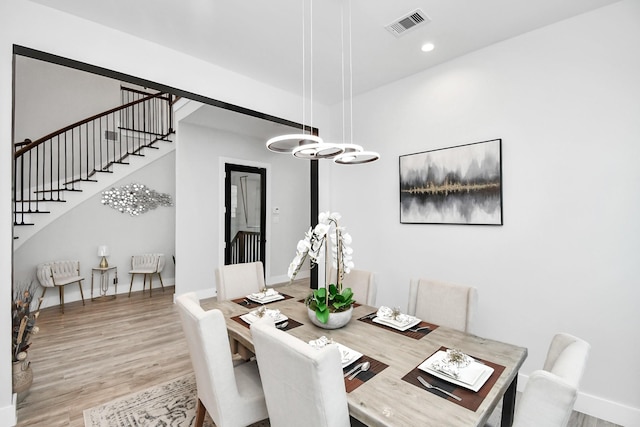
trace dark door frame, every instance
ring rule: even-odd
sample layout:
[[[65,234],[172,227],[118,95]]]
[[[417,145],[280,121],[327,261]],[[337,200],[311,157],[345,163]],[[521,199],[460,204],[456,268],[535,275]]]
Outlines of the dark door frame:
[[[266,266],[266,204],[267,196],[266,192],[267,188],[266,182],[267,178],[267,172],[265,168],[225,162],[225,255],[224,265],[230,264],[231,254],[231,247],[230,243],[232,238],[231,233],[231,172],[244,172],[258,174],[260,175],[260,237],[259,241],[260,253],[260,261]],[[266,275],[266,267],[264,271]]]
[[[165,92],[217,107],[288,126],[300,129],[310,129],[298,123],[243,107],[176,88],[105,68],[67,58],[30,48],[13,44],[13,54],[44,61],[78,70],[92,73]],[[310,160],[310,226],[316,226],[319,211],[319,177],[317,160]],[[317,269],[312,269],[310,284],[315,290],[318,286],[318,274]],[[310,128],[312,134],[319,135],[317,128]]]

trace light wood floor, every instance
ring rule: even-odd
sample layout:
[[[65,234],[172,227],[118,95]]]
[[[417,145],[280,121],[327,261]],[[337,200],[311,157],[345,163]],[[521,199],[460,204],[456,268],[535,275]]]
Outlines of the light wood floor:
[[[24,401],[17,406],[18,426],[43,427],[69,426],[84,427],[83,410],[189,373],[192,369],[177,310],[173,302],[174,287],[166,287],[164,292],[155,290],[152,299],[148,293],[136,292],[129,299],[125,293],[110,301],[98,302],[86,301],[86,307],[79,302],[65,304],[65,314],[61,314],[58,307],[43,309],[38,320],[40,332],[33,337],[29,353],[34,373],[34,382]],[[613,424],[574,412],[570,423],[570,427],[617,427]]]

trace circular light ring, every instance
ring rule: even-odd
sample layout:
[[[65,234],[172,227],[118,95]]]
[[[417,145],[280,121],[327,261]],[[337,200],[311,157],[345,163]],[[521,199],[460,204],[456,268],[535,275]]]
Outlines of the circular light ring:
[[[266,147],[271,151],[278,153],[292,153],[294,149],[303,146],[314,144],[323,144],[324,142],[320,137],[308,134],[287,134],[274,137],[270,139],[266,142]]]
[[[347,153],[360,152],[364,151],[362,146],[355,144],[348,143],[344,143],[342,144],[338,144],[344,148],[344,153]]]
[[[323,143],[306,144],[298,147],[293,150],[292,153],[296,158],[308,159],[312,160],[317,159],[325,159],[332,158],[341,154],[346,150],[338,144],[336,144],[321,142]]]
[[[356,152],[344,153],[335,157],[334,160],[335,163],[340,164],[350,165],[367,163],[372,162],[377,160],[381,157],[377,152],[367,151]]]

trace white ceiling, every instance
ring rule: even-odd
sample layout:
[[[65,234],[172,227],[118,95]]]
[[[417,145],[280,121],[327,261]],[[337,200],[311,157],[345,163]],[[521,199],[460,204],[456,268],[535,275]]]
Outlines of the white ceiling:
[[[309,0],[107,0],[31,0],[81,17],[188,54],[293,93],[303,95],[302,25],[303,3],[310,12]],[[352,22],[353,94],[364,92],[416,73],[446,61],[492,44],[617,1],[612,0],[351,0]],[[310,48],[306,49],[307,59],[304,63],[307,71],[312,70],[314,75],[303,80],[307,88],[304,96],[329,105],[341,102],[343,97],[342,72],[341,10],[345,9],[345,65],[349,68],[349,0],[324,0],[313,2],[313,20],[306,20],[306,40],[313,38],[312,66],[309,58]],[[416,9],[420,9],[432,20],[397,38],[385,30],[385,26]],[[433,42],[437,47],[432,53],[421,53],[420,48],[425,41]],[[349,79],[347,71],[345,94],[349,95]],[[313,92],[308,91],[313,80]],[[313,33],[309,34],[312,23]]]

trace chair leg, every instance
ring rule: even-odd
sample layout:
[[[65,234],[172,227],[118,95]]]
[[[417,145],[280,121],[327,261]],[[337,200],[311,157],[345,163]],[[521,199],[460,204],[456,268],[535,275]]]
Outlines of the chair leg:
[[[154,275],[150,274],[147,276],[149,276],[150,286],[150,297],[152,297],[152,276]]]
[[[82,300],[83,304],[84,307],[85,303],[83,292],[82,285],[82,281],[78,281],[78,283],[80,290]]]
[[[128,296],[130,297],[131,295],[132,287],[134,279],[135,273],[132,273],[131,276],[131,280],[129,294]]]
[[[196,418],[194,427],[201,427],[203,426],[204,418],[206,413],[206,409],[201,400],[199,398],[198,400]]]
[[[64,286],[58,286],[59,290],[60,301],[62,314],[64,314]]]
[[[161,286],[164,293],[164,287],[162,279],[160,272],[156,273],[158,274],[159,279],[161,283]]]

